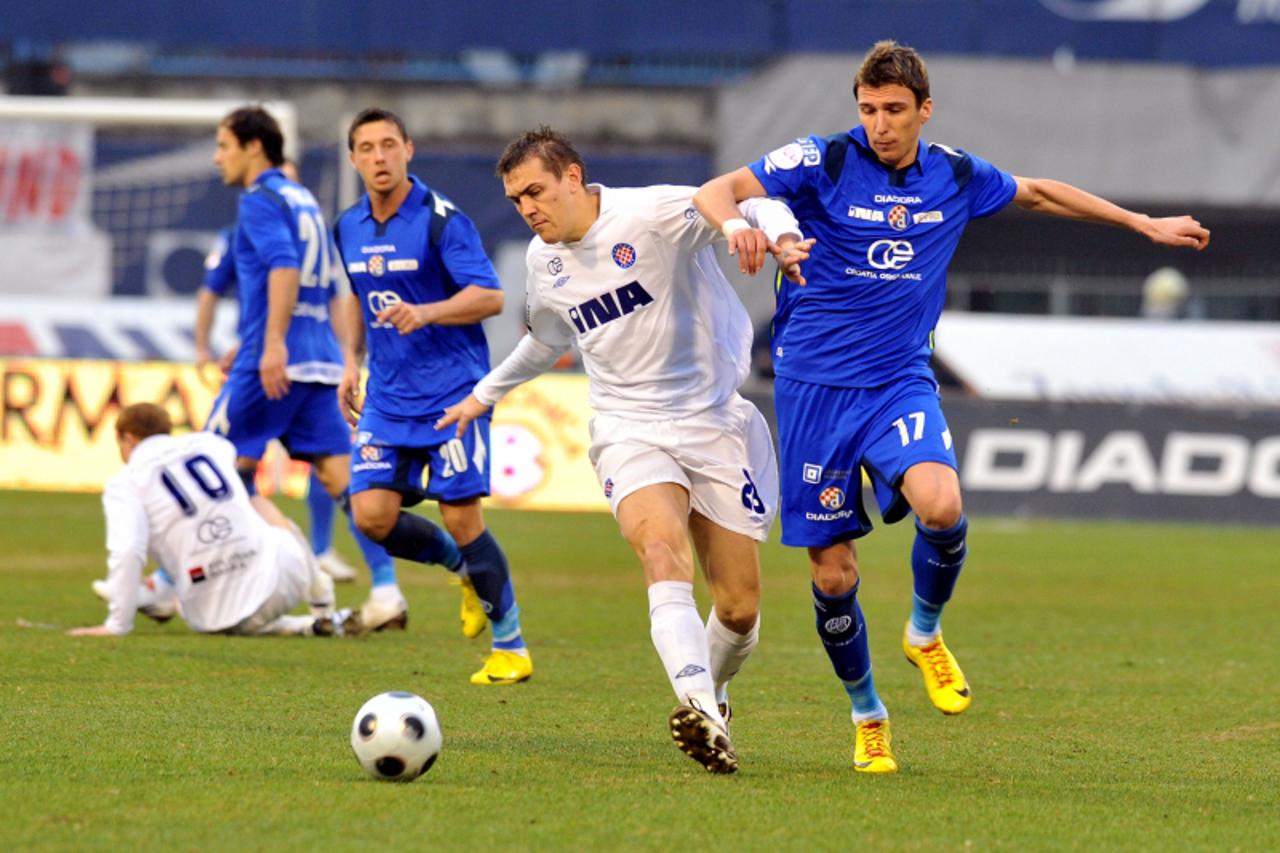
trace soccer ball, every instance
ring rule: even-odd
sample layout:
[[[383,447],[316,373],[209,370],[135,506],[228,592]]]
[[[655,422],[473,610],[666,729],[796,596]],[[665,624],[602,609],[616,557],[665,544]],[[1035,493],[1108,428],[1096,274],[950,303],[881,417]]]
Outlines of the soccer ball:
[[[379,694],[368,700],[355,715],[351,733],[351,746],[358,761],[364,770],[378,780],[406,782],[411,781],[428,771],[436,760],[442,747],[442,734],[434,709],[425,699],[410,692],[396,691]]]

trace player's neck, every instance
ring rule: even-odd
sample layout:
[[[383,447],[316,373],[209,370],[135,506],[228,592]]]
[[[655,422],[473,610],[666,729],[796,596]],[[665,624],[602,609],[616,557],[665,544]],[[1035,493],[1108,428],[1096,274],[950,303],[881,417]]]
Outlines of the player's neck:
[[[572,243],[580,241],[587,233],[599,218],[601,202],[601,196],[599,192],[588,188],[585,194],[580,218],[577,225],[565,239],[564,243]]]
[[[412,184],[407,178],[387,193],[381,193],[373,190],[369,191],[371,213],[376,221],[384,222],[396,213],[412,189]]]
[[[244,175],[243,184],[246,189],[252,186],[257,181],[261,174],[274,167],[269,161],[264,159],[254,162],[248,167]]]

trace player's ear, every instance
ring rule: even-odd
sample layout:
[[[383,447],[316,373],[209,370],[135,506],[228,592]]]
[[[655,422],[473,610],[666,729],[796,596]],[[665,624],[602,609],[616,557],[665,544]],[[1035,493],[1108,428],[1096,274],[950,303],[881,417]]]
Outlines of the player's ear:
[[[931,116],[933,103],[931,98],[926,98],[920,107],[920,111],[921,123],[923,124],[927,122]]]
[[[570,163],[565,169],[565,177],[576,183],[580,186],[584,186],[582,168],[576,163]]]
[[[406,139],[405,142],[406,158],[406,162],[411,161],[414,154],[414,147],[411,139]]]

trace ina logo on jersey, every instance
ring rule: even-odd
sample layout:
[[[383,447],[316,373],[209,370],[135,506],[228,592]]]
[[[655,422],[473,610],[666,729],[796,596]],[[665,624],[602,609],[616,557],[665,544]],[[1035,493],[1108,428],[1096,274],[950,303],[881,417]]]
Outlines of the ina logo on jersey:
[[[589,299],[575,307],[569,309],[569,318],[579,333],[584,333],[604,324],[628,315],[640,308],[655,302],[653,298],[637,281],[632,281],[612,293],[607,292],[598,297]]]

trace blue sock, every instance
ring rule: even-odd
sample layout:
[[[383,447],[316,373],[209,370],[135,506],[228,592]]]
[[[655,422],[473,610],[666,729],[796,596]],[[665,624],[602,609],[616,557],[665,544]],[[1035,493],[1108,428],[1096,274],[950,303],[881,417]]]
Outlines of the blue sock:
[[[862,678],[856,681],[842,681],[843,685],[851,700],[854,715],[858,720],[881,719],[888,719],[888,712],[876,693],[871,671],[869,670]]]
[[[452,571],[457,569],[462,559],[458,547],[451,536],[443,529],[427,519],[407,511],[401,511],[393,528],[380,544],[393,556],[425,564],[439,564]]]
[[[865,623],[857,599],[858,583],[850,590],[841,596],[827,596],[813,584],[812,591],[818,633],[835,671],[850,697],[855,718],[887,718],[887,713],[874,689]]]
[[[332,544],[332,530],[335,507],[334,499],[328,494],[313,468],[310,478],[307,499],[310,516],[310,538],[313,554],[320,555],[329,550]]]
[[[371,586],[393,585],[397,583],[396,569],[393,557],[383,546],[370,539],[358,530],[353,521],[348,517],[349,528],[363,557],[371,572]]]
[[[487,528],[474,540],[460,549],[466,564],[467,573],[489,617],[493,638],[493,648],[498,649],[516,650],[525,648],[518,620],[519,611],[516,603],[507,560],[500,546]]]
[[[916,521],[917,533],[912,551],[912,565],[914,581],[914,594],[911,624],[913,630],[923,635],[937,634],[939,620],[943,607],[951,597],[967,553],[966,541],[967,519],[962,516],[954,526],[941,530],[928,529]]]

